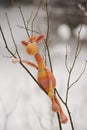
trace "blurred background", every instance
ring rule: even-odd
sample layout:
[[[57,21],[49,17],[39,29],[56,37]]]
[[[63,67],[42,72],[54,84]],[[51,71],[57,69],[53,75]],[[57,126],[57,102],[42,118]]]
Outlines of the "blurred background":
[[[50,100],[27,73],[19,64],[13,64],[9,54],[6,49],[1,33],[0,34],[0,130],[38,130],[36,129],[43,130],[54,130],[59,129],[58,124],[57,118],[56,114],[52,112],[51,108],[51,104]],[[78,42],[78,33],[80,30],[80,39],[79,38],[80,48],[82,44],[82,48],[78,57],[74,68],[71,77],[70,83],[74,82],[79,76],[83,71],[85,64],[86,59],[87,61],[87,1],[85,0],[48,0],[49,9],[48,7],[49,13],[50,26],[49,41],[49,47],[53,69],[54,74],[56,78],[57,85],[56,87],[64,101],[66,97],[66,89],[68,77],[68,73],[66,69],[65,64],[66,45],[67,43],[68,57],[68,63],[67,63],[69,67],[72,65],[75,54],[76,46]],[[21,4],[21,8],[26,21],[29,21],[29,29],[31,29],[31,24],[39,5],[40,0],[0,0],[0,24],[2,28],[9,47],[15,54],[15,49],[10,32],[7,21],[5,13],[7,13],[9,18],[10,23],[12,30],[21,58],[36,63],[34,57],[28,56],[26,53],[25,49],[21,44],[22,39],[28,41],[28,38],[25,30],[17,25],[24,27],[22,18],[19,9],[20,2]],[[87,68],[82,77],[69,91],[68,104],[72,117],[74,125],[75,130],[87,130],[87,122],[86,124],[87,116],[87,92],[86,94],[87,88]],[[42,32],[46,35],[47,28],[46,15],[45,0],[42,1],[37,17],[34,21],[34,30]],[[40,53],[44,57],[45,50],[42,42],[39,46]],[[64,130],[71,130],[70,121],[66,124],[62,125]],[[30,70],[32,74],[36,77],[37,71],[33,68],[29,66],[25,66]],[[65,113],[68,115],[65,106],[61,103]],[[49,67],[48,56],[46,59]],[[82,25],[81,32],[80,29]],[[28,32],[31,34],[31,31]]]

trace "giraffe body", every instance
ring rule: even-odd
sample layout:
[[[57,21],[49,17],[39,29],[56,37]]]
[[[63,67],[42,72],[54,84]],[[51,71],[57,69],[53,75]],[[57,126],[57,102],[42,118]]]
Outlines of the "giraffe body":
[[[38,52],[35,56],[36,62],[37,60],[38,68],[38,74],[37,79],[38,81],[46,91],[48,94],[49,88],[49,81],[52,81],[52,85],[54,89],[56,85],[56,81],[53,75],[50,71],[51,70],[47,69],[45,64],[40,54]]]

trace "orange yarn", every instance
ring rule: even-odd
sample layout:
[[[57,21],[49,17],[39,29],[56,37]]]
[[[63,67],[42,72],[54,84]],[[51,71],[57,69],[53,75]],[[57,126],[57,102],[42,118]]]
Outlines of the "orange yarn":
[[[38,69],[38,74],[37,79],[38,81],[44,89],[48,94],[48,95],[50,98],[52,102],[52,110],[55,112],[59,112],[60,118],[61,123],[66,123],[68,120],[67,116],[65,115],[60,104],[58,100],[55,96],[54,91],[54,89],[56,85],[56,81],[54,76],[49,69],[47,69],[45,64],[41,55],[39,54],[38,49],[37,43],[43,39],[44,39],[44,35],[42,34],[37,37],[35,36],[31,36],[29,39],[29,42],[31,43],[27,44],[28,43],[24,41],[22,42],[24,46],[25,45],[26,46],[26,50],[29,55],[34,55],[35,58],[37,62],[38,66],[37,66],[30,62],[25,62],[25,63],[34,67],[37,69]]]

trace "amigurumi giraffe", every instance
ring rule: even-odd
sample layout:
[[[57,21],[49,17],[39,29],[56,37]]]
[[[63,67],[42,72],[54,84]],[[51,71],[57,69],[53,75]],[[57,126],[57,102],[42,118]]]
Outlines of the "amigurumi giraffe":
[[[37,62],[37,66],[31,62],[25,60],[21,60],[21,62],[23,62],[34,67],[38,70],[38,73],[37,80],[39,83],[47,93],[50,98],[52,102],[52,110],[55,112],[59,112],[60,118],[61,123],[66,123],[68,120],[67,116],[65,115],[59,102],[54,93],[54,90],[56,85],[56,81],[54,76],[52,72],[47,68],[43,59],[40,53],[39,54],[38,44],[40,41],[44,39],[44,35],[42,34],[41,33],[38,37],[34,36],[32,36],[30,37],[28,42],[24,41],[22,41],[22,44],[26,47],[26,51],[29,55],[33,55],[35,58]],[[13,59],[14,64],[15,63],[20,62],[20,60],[18,59]]]

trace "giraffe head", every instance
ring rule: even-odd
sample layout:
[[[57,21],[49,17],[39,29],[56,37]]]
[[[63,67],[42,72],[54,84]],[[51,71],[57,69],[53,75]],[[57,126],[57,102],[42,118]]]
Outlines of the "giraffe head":
[[[29,42],[23,41],[22,40],[22,44],[26,47],[26,52],[30,55],[36,55],[34,54],[38,53],[38,45],[37,45],[40,41],[44,39],[44,35],[42,34],[41,33],[38,37],[34,36],[32,36],[29,38]]]

